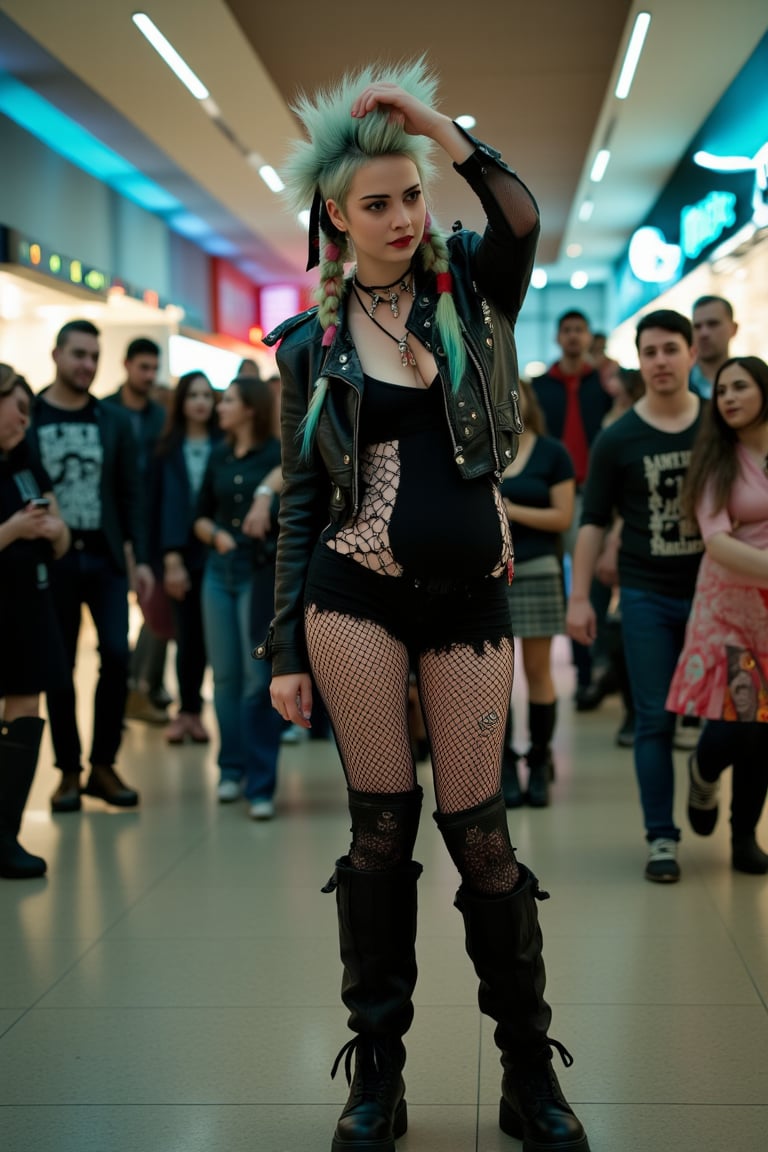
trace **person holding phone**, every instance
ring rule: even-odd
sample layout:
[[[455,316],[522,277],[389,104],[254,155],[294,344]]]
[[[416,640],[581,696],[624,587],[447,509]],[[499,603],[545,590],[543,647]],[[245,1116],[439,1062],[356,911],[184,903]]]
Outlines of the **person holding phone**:
[[[59,514],[46,471],[31,465],[24,437],[29,423],[32,393],[27,382],[8,365],[0,363],[0,637],[0,698],[4,702],[0,724],[0,876],[11,879],[40,877],[46,870],[46,860],[27,852],[17,841],[27,797],[34,777],[44,723],[39,714],[39,696],[49,683],[52,636],[56,636],[48,579],[50,563],[69,547],[69,530]]]

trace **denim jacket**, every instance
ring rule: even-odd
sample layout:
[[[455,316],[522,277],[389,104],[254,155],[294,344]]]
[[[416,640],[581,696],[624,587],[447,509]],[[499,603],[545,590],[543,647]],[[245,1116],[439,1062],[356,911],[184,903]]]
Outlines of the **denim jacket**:
[[[456,225],[448,243],[453,296],[462,325],[466,354],[466,371],[454,391],[435,318],[437,297],[434,275],[417,270],[415,298],[405,327],[435,358],[456,467],[467,480],[490,474],[497,479],[514,457],[522,425],[518,405],[518,374],[513,332],[531,275],[539,229],[538,210],[529,192],[493,150],[476,141],[474,153],[456,169],[479,196],[489,222],[482,237]],[[303,590],[311,553],[328,518],[340,525],[355,517],[360,503],[358,425],[364,385],[363,371],[350,335],[342,299],[336,336],[328,349],[321,346],[323,332],[314,308],[288,320],[265,338],[269,346],[281,342],[277,355],[282,384],[283,489],[281,499],[274,619],[267,640],[254,651],[257,658],[272,658],[274,675],[308,671],[303,632]],[[310,461],[302,460],[299,430],[316,381],[322,374],[329,382]],[[523,235],[515,235],[515,222]]]

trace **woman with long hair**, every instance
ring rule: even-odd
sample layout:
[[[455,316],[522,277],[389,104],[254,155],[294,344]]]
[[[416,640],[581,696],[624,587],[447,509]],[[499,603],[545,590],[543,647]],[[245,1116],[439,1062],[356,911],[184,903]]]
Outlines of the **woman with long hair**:
[[[39,696],[50,684],[53,652],[57,650],[57,631],[49,584],[49,566],[69,548],[70,532],[60,516],[48,473],[31,461],[25,438],[34,396],[26,380],[6,364],[0,364],[0,700],[4,701],[0,723],[0,876],[13,879],[40,877],[46,872],[46,860],[26,852],[17,839],[25,806],[35,773],[44,723],[39,714]]]
[[[538,1148],[588,1152],[587,1137],[560,1091],[551,1064],[553,1050],[564,1051],[548,1034],[551,1012],[543,996],[545,981],[536,903],[543,895],[533,874],[514,857],[500,785],[501,757],[513,676],[513,641],[507,593],[513,567],[508,523],[497,484],[521,432],[513,328],[533,266],[539,222],[534,198],[492,149],[473,139],[435,107],[436,78],[418,61],[391,68],[371,66],[300,102],[296,110],[309,138],[297,143],[285,173],[296,206],[310,206],[310,266],[320,263],[319,307],[288,321],[272,334],[282,381],[283,492],[280,512],[275,617],[258,654],[272,658],[272,701],[284,720],[309,728],[316,686],[330,715],[344,769],[352,827],[352,844],[325,889],[336,892],[344,999],[354,1037],[340,1051],[352,1089],[332,1139],[335,1152],[390,1152],[407,1127],[403,1038],[413,1018],[418,863],[412,860],[421,806],[408,727],[409,668],[415,668],[432,757],[438,826],[462,880],[456,901],[465,921],[467,947],[480,980],[480,1007],[494,1019],[504,1072],[499,1121],[504,1131]],[[460,229],[445,237],[426,206],[435,144],[475,192],[489,220],[484,236]]]
[[[202,590],[205,643],[214,678],[214,704],[220,735],[218,800],[229,804],[244,794],[253,820],[269,819],[273,816],[281,726],[270,702],[268,669],[251,656],[256,639],[264,635],[273,611],[276,535],[274,476],[279,475],[280,444],[271,431],[273,395],[269,385],[256,377],[236,377],[222,396],[218,408],[219,424],[226,440],[212,449],[200,492],[194,526],[195,535],[208,547]],[[253,503],[273,505],[268,516],[257,519]]]
[[[202,585],[206,548],[193,531],[197,501],[212,448],[220,438],[213,386],[202,371],[192,371],[180,377],[174,392],[169,429],[158,448],[158,494],[160,550],[162,554],[164,588],[172,603],[176,644],[176,668],[180,699],[178,712],[165,731],[167,743],[180,744],[188,737],[195,743],[208,743],[210,736],[202,721],[202,684],[207,662],[202,615]]]
[[[683,512],[697,519],[706,550],[700,569],[685,643],[669,693],[666,707],[677,713],[706,719],[696,750],[689,757],[688,817],[693,830],[703,837],[712,833],[718,818],[720,775],[729,765],[733,766],[731,817],[732,868],[740,872],[768,874],[768,856],[757,844],[755,833],[768,790],[768,364],[755,356],[730,357],[719,369],[714,382],[712,401],[705,415],[683,488]]]
[[[560,535],[570,527],[574,512],[575,486],[573,462],[561,442],[544,434],[544,420],[533,389],[525,379],[520,381],[521,412],[525,429],[520,436],[517,457],[502,473],[501,492],[515,547],[515,578],[508,592],[514,636],[520,641],[528,694],[528,720],[529,746],[524,758],[528,776],[526,791],[520,787],[518,768],[520,758],[513,746],[512,707],[502,766],[502,786],[506,807],[518,807],[526,802],[533,807],[546,807],[550,799],[550,781],[554,774],[551,744],[555,729],[557,702],[551,666],[552,637],[565,634],[565,600],[560,555]]]

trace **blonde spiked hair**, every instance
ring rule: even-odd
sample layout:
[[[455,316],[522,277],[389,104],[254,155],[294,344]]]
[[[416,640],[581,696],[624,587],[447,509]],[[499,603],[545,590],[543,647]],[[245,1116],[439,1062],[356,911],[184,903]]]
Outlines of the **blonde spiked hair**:
[[[359,168],[371,160],[386,155],[405,156],[415,164],[424,188],[436,174],[431,155],[434,145],[428,137],[409,134],[387,108],[378,109],[359,120],[352,117],[351,108],[358,94],[369,85],[384,82],[394,84],[430,107],[434,106],[438,83],[423,57],[392,66],[372,65],[346,75],[334,86],[319,91],[311,97],[302,93],[292,107],[309,137],[294,144],[284,168],[288,196],[294,209],[304,209],[312,203],[309,267],[319,263],[318,319],[323,329],[323,346],[330,347],[336,334],[340,302],[345,293],[344,264],[352,258],[348,236],[334,227],[324,205],[329,198],[344,207],[353,179]],[[437,322],[444,342],[454,389],[458,387],[466,363],[460,324],[451,293],[447,243],[428,214],[420,251],[425,271],[435,273],[438,289]],[[302,440],[302,457],[308,457],[329,382],[322,372],[314,387],[307,415],[299,430]]]

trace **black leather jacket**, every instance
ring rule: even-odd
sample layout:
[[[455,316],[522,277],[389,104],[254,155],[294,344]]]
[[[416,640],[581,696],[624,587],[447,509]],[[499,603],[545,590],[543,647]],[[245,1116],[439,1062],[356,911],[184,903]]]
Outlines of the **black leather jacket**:
[[[493,150],[475,140],[476,150],[463,164],[454,166],[479,196],[489,220],[483,237],[465,230],[456,231],[448,241],[454,300],[463,326],[467,360],[466,371],[457,391],[452,390],[447,361],[434,320],[437,300],[434,276],[416,269],[416,292],[406,329],[434,355],[439,372],[447,423],[451,433],[455,465],[466,479],[493,474],[497,480],[516,452],[517,434],[523,430],[518,407],[518,376],[513,330],[528,285],[538,237],[538,210],[529,192]],[[342,301],[337,334],[329,348],[322,348],[322,331],[313,309],[290,319],[266,337],[266,344],[281,342],[277,355],[282,384],[283,486],[280,509],[275,601],[276,612],[267,640],[254,651],[256,658],[271,657],[274,675],[309,671],[303,635],[303,591],[309,559],[322,529],[330,520],[340,525],[355,517],[360,501],[357,428],[364,384],[362,368],[347,328]],[[299,425],[305,416],[314,384],[321,375],[330,380],[310,461],[300,459]]]

